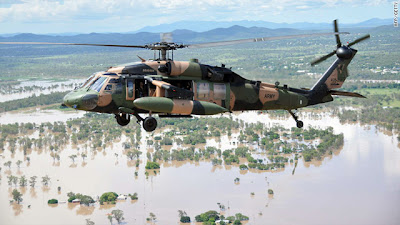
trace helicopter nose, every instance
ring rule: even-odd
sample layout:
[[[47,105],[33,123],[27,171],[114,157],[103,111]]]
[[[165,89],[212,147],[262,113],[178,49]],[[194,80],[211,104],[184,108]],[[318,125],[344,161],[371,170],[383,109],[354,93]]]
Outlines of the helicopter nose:
[[[81,91],[75,92],[75,91],[66,95],[63,99],[63,103],[67,106],[71,108],[82,110],[90,110],[94,109],[97,105],[98,99],[98,94],[97,92],[93,93],[89,92],[79,92]]]

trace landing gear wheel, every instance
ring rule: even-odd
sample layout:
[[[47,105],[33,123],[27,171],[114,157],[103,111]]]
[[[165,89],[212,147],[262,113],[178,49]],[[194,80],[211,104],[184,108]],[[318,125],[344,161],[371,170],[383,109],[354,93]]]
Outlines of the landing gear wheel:
[[[143,127],[147,132],[151,132],[155,130],[157,126],[157,120],[153,117],[146,117],[143,122]]]
[[[303,122],[299,120],[298,121],[298,116],[293,112],[291,110],[287,110],[296,122],[296,126],[299,128],[302,128],[303,126]]]
[[[298,128],[302,128],[303,126],[303,122],[299,120],[295,122],[297,123],[296,124]]]
[[[121,114],[123,115],[116,114],[115,117],[117,121],[117,123],[121,126],[125,126],[129,124],[130,122],[130,115],[126,114]]]

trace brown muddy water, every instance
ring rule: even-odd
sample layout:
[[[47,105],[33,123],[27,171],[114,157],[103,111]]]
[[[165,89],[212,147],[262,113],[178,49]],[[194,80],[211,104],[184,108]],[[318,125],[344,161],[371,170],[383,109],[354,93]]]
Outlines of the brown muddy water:
[[[300,160],[293,176],[294,164],[288,164],[284,170],[270,172],[240,171],[237,166],[212,166],[211,162],[177,162],[161,164],[160,173],[154,174],[151,170],[146,180],[144,165],[146,161],[146,154],[141,154],[141,163],[139,169],[123,155],[122,140],[107,148],[104,152],[80,149],[70,146],[60,152],[60,163],[53,161],[48,152],[33,151],[30,155],[31,161],[29,165],[24,161],[19,170],[14,163],[19,159],[23,160],[23,154],[20,150],[12,157],[7,149],[0,158],[1,173],[0,194],[0,224],[85,224],[85,219],[89,218],[97,224],[110,224],[106,215],[114,209],[122,209],[127,224],[145,224],[149,213],[153,212],[157,217],[157,224],[179,224],[177,210],[185,210],[193,221],[195,216],[208,210],[219,210],[217,203],[225,204],[226,210],[222,213],[227,216],[240,212],[250,217],[248,224],[400,224],[400,152],[397,136],[389,136],[379,131],[373,126],[362,126],[358,124],[340,124],[338,118],[332,118],[327,114],[322,114],[319,119],[307,114],[303,114],[302,118],[306,126],[312,125],[322,128],[333,126],[335,133],[344,133],[345,140],[343,149],[319,162],[307,164]],[[67,203],[49,206],[46,201],[54,197],[60,201],[67,201],[66,192],[81,193],[95,197],[111,190],[121,194],[138,193],[139,201],[120,201],[115,205],[101,206],[97,203],[90,207]],[[7,177],[10,173],[16,176],[39,176],[36,188],[16,188],[23,193],[23,201],[20,205],[10,204],[12,187],[7,184]],[[250,122],[261,121],[269,126],[276,125],[291,127],[295,124],[292,119],[284,120],[271,119],[267,115],[248,112],[231,116]],[[217,146],[224,150],[235,147],[237,133],[230,138],[221,136],[221,143],[212,139],[207,142],[206,146]],[[43,115],[27,115],[23,118],[31,122],[44,121],[49,118],[57,122],[57,117],[50,117],[42,111]],[[74,164],[68,155],[86,152],[88,156],[84,162],[79,155]],[[41,177],[48,174],[52,181],[47,189],[40,183]],[[59,121],[65,121],[65,117],[82,116],[80,114],[58,112]],[[1,114],[0,123],[5,123],[13,118],[14,114]],[[146,135],[143,130],[140,151],[147,152],[145,144]],[[9,160],[13,162],[10,170],[2,165]],[[266,192],[270,187],[275,193],[272,197]],[[240,184],[233,183],[236,177],[240,178]],[[138,171],[139,176],[135,178],[134,171]],[[61,192],[56,191],[60,185]]]

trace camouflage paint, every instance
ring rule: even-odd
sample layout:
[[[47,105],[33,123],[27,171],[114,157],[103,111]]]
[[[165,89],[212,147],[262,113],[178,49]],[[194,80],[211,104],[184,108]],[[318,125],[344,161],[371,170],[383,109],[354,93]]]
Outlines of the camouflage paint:
[[[97,73],[96,77],[108,77],[106,83],[98,93],[88,88],[76,90],[65,96],[64,101],[67,106],[83,110],[118,114],[129,112],[145,113],[150,111],[154,113],[165,113],[181,115],[195,114],[200,115],[208,115],[230,111],[257,110],[282,109],[289,110],[301,108],[310,105],[332,101],[333,99],[329,91],[335,88],[340,88],[348,75],[347,67],[357,51],[352,49],[352,57],[348,59],[337,58],[311,90],[304,90],[271,84],[258,81],[247,80],[229,69],[224,67],[215,67],[198,63],[194,61],[189,62],[171,61],[146,61],[124,66],[111,67],[105,72]],[[191,91],[193,91],[193,99],[174,99],[165,97],[166,88],[171,86],[170,81],[192,81]],[[149,97],[138,98],[134,96],[128,96],[128,80],[133,82],[138,79],[144,81],[151,87],[148,91]],[[121,78],[122,88],[122,93],[113,93],[105,90],[108,81],[113,78]],[[97,96],[97,106],[91,109],[81,101],[85,95],[90,95],[93,100]],[[178,91],[183,89],[173,86]],[[133,86],[134,93],[137,87]],[[88,82],[94,82],[95,78]],[[151,78],[151,82],[146,79]]]
[[[150,111],[155,112],[168,113],[175,114],[188,115],[192,114],[197,115],[212,115],[220,113],[227,112],[226,109],[213,103],[201,101],[191,100],[185,100],[173,99],[162,97],[143,97],[137,99],[133,102],[134,106],[141,109]]]

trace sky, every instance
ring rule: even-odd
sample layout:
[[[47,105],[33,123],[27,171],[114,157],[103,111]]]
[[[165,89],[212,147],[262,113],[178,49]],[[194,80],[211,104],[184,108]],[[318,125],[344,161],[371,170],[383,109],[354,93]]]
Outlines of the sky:
[[[338,17],[340,23],[357,23],[373,18],[379,18],[384,19],[393,18],[393,1],[381,0],[324,0],[320,1],[308,0],[273,0],[269,1],[259,0],[149,0],[35,0],[0,0],[0,33],[4,34],[11,33],[80,33],[103,32],[128,32],[137,30],[146,26],[152,26],[186,20],[205,21],[224,21],[259,20],[282,23],[307,22],[330,22]]]

